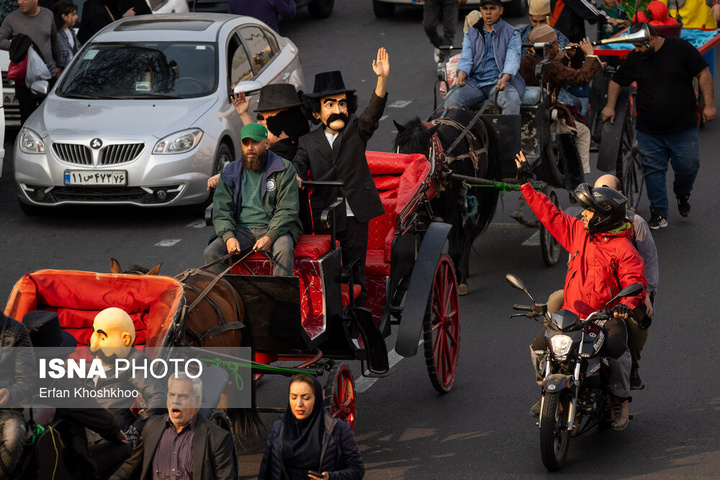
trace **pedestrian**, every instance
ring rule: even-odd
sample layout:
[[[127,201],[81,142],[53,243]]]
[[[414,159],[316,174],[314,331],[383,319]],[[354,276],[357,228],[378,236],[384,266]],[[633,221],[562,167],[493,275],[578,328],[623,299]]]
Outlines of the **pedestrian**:
[[[65,65],[68,65],[71,60],[80,49],[81,45],[74,32],[74,28],[78,18],[77,7],[71,0],[60,0],[54,6],[53,10],[57,32],[58,39],[60,43]]]
[[[142,480],[166,479],[221,480],[237,480],[237,468],[232,446],[234,441],[231,433],[219,427],[198,414],[202,398],[202,381],[200,377],[192,378],[183,373],[168,377],[167,414],[154,416],[148,422],[142,434],[140,442],[130,458],[111,476],[109,480],[129,480],[135,478]]]
[[[50,86],[57,79],[65,65],[60,44],[58,40],[54,17],[51,11],[38,5],[38,0],[18,0],[19,9],[10,13],[5,19],[0,27],[0,50],[10,50],[12,39],[19,34],[29,37],[34,49],[45,62],[52,77]],[[24,123],[40,104],[43,99],[35,96],[30,90],[30,86],[16,81],[15,88],[15,95],[18,100],[21,118],[21,123]]]
[[[458,21],[459,11],[459,6],[465,4],[468,0],[426,0],[424,5],[423,14],[423,27],[434,48],[434,59],[436,63],[440,63],[446,60],[451,51],[441,51],[440,46],[454,46],[455,32]],[[437,33],[437,28],[442,19],[443,25],[443,35],[441,36]]]
[[[296,11],[296,0],[229,0],[228,5],[228,13],[238,15],[244,15],[252,17],[262,21],[275,31],[279,33],[279,19],[291,19],[295,17]]]
[[[667,163],[671,163],[674,173],[673,191],[676,197],[679,213],[686,218],[690,212],[690,197],[700,165],[697,108],[697,103],[693,82],[696,77],[704,100],[702,117],[705,122],[713,121],[717,115],[713,95],[713,82],[708,65],[699,52],[688,42],[678,38],[658,36],[654,28],[646,23],[635,23],[629,33],[636,33],[646,28],[650,35],[649,41],[634,44],[635,50],[630,53],[614,74],[608,85],[607,105],[601,111],[601,120],[614,122],[616,104],[622,87],[637,81],[637,138],[651,212],[649,223],[651,230],[667,227],[669,211],[666,185]]]
[[[604,187],[594,188],[582,183],[575,189],[574,196],[577,202],[583,209],[582,220],[561,211],[546,195],[535,191],[532,185],[525,180],[529,170],[524,154],[520,152],[517,156],[518,179],[523,184],[520,189],[528,204],[543,225],[570,255],[565,281],[563,309],[571,311],[581,319],[598,310],[606,308],[608,302],[624,288],[634,284],[646,285],[643,260],[631,242],[632,226],[626,219],[627,201],[623,195],[613,189]],[[614,396],[612,408],[612,428],[617,431],[625,430],[629,422],[629,409],[631,358],[623,336],[611,333],[606,337],[605,350],[614,356],[607,355],[608,373],[607,386]],[[623,298],[621,303],[610,305],[613,315],[604,326],[605,330],[624,331],[624,322],[633,310],[644,303],[645,290],[639,295]],[[540,332],[531,345],[530,350],[537,381],[541,382],[538,351],[545,351],[547,347],[544,333]],[[530,410],[531,415],[539,417],[540,405],[539,401]]]
[[[616,19],[612,19],[603,11],[598,9],[594,4],[587,0],[553,0],[551,4],[552,14],[550,20],[550,25],[562,32],[572,43],[577,43],[587,36],[585,29],[585,20],[591,24],[595,24],[599,22],[601,25],[608,22],[615,23]]]
[[[224,169],[213,196],[213,225],[217,236],[204,251],[205,264],[210,264],[232,252],[242,253],[252,250],[256,252],[270,254],[273,262],[273,276],[292,276],[294,271],[294,245],[303,230],[299,219],[298,190],[295,171],[290,162],[267,149],[268,130],[258,123],[249,123],[241,129],[242,156]],[[220,262],[209,267],[212,272],[221,273],[225,267]]]
[[[497,96],[495,102],[504,114],[519,114],[521,99],[526,86],[518,73],[521,57],[521,43],[519,31],[502,19],[503,8],[500,0],[482,0],[480,7],[483,22],[479,21],[464,34],[462,53],[457,68],[456,84],[459,88],[450,94],[446,102],[446,107],[469,108],[476,107],[489,98]]]
[[[331,416],[323,407],[323,392],[321,384],[317,379],[306,374],[296,374],[290,381],[288,393],[288,404],[282,417],[274,423],[267,440],[258,476],[258,480],[328,480],[332,478],[340,478],[346,480],[358,480],[364,477],[364,466],[354,434],[347,424]]]
[[[144,0],[87,0],[83,6],[82,16],[77,36],[81,43],[84,44],[104,27],[122,18],[146,14],[152,14],[152,10]]]
[[[293,161],[299,180],[330,181],[344,181],[345,204],[335,210],[335,229],[342,248],[342,262],[346,267],[359,259],[359,268],[353,271],[353,283],[361,286],[361,293],[354,304],[363,307],[366,299],[365,270],[368,240],[369,221],[385,212],[370,171],[365,154],[367,143],[378,126],[387,102],[387,85],[390,67],[389,56],[385,48],[380,48],[372,65],[377,81],[368,106],[358,118],[354,116],[357,106],[357,97],[354,90],[345,87],[341,72],[337,71],[323,72],[316,75],[313,92],[306,95],[306,110],[311,114],[313,123],[321,123],[321,127],[314,130],[300,138],[297,153]],[[310,195],[310,204],[317,234],[326,234],[330,231],[318,225],[322,212],[341,196],[338,188],[315,188]]]
[[[21,403],[29,401],[32,394],[33,380],[37,374],[35,370],[35,360],[29,335],[26,327],[16,320],[5,315],[0,310],[0,468],[0,478],[10,478],[21,456],[27,431],[27,426],[23,418]]]

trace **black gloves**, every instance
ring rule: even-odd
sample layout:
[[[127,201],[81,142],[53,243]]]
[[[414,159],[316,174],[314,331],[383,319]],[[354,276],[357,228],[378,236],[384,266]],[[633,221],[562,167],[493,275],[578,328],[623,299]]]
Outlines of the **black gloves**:
[[[622,318],[628,318],[630,315],[631,311],[629,307],[625,305],[620,303],[615,306],[612,310],[613,316],[617,318],[619,317]]]

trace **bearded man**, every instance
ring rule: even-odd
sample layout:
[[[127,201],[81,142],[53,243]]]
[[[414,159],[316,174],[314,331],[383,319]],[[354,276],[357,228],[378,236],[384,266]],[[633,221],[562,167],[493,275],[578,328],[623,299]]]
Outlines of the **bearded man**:
[[[312,113],[313,121],[323,125],[301,137],[293,163],[301,180],[328,181],[344,181],[345,206],[336,211],[335,222],[337,237],[341,244],[343,265],[348,265],[357,258],[361,264],[353,276],[354,284],[361,286],[361,293],[356,302],[357,306],[364,306],[366,291],[364,274],[368,240],[368,225],[370,220],[384,213],[384,209],[370,172],[365,153],[367,143],[378,126],[387,101],[387,81],[389,73],[389,56],[384,48],[380,48],[373,63],[373,70],[377,77],[376,86],[367,108],[359,117],[351,117],[357,109],[357,97],[354,90],[346,89],[340,71],[323,72],[316,75],[312,94],[306,94],[306,110]],[[319,219],[323,210],[332,204],[340,194],[337,188],[315,188],[309,198],[314,219]],[[315,233],[328,233],[315,227]]]
[[[295,170],[289,162],[268,149],[268,130],[260,123],[250,123],[241,128],[242,157],[229,165],[222,173],[213,197],[213,223],[217,237],[205,250],[204,259],[207,264],[225,256],[230,252],[242,253],[251,250],[256,252],[270,254],[273,262],[273,276],[293,276],[294,245],[303,230],[299,218],[298,187],[295,178]],[[219,262],[208,269],[220,274],[225,269]]]

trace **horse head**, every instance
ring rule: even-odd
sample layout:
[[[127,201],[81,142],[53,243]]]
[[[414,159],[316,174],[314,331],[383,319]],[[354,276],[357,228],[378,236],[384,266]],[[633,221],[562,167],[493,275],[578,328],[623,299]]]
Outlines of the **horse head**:
[[[394,124],[399,131],[394,141],[394,152],[399,153],[407,154],[414,153],[425,154],[429,158],[432,147],[432,137],[437,131],[439,127],[438,125],[428,128],[420,118],[416,117],[414,119],[402,125],[393,120]]]
[[[141,266],[135,265],[124,271],[117,260],[111,257],[111,273],[116,274],[127,274],[150,275],[159,275],[159,271],[161,266],[162,266],[162,262],[158,264],[154,267],[151,270]]]

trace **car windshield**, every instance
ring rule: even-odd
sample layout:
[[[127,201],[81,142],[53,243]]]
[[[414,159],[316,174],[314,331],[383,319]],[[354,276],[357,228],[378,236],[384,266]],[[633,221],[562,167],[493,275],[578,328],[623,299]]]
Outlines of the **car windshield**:
[[[203,96],[212,93],[217,88],[217,58],[215,45],[206,43],[168,42],[138,42],[126,44],[98,43],[90,44],[80,53],[80,57],[73,62],[57,90],[58,96],[70,98],[91,98],[114,99],[141,98],[186,98]]]

